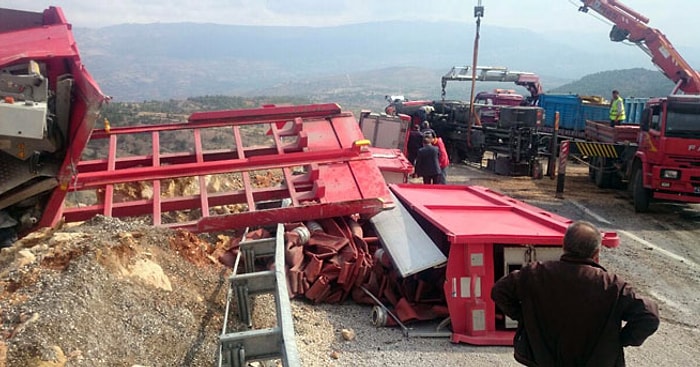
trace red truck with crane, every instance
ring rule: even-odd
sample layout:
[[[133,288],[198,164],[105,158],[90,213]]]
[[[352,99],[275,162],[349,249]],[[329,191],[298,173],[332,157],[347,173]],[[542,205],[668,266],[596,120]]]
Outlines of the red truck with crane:
[[[408,116],[413,124],[428,121],[431,126],[444,141],[451,161],[465,161],[481,163],[485,152],[492,152],[494,157],[487,162],[497,174],[512,175],[529,175],[536,162],[538,141],[537,132],[544,118],[543,109],[536,106],[539,96],[543,93],[538,75],[530,72],[512,71],[505,67],[477,66],[475,71],[468,67],[452,67],[441,79],[442,91],[440,100],[408,101],[402,98],[388,98],[389,104],[385,109],[385,113]],[[445,99],[447,82],[455,81],[462,82],[471,80],[485,82],[510,82],[527,89],[530,95],[526,97],[512,90],[498,89],[491,91],[478,93],[475,97],[475,115],[471,118],[469,102]]]
[[[627,41],[638,46],[651,57],[652,62],[670,79],[677,84],[668,97],[649,99],[645,105],[639,125],[619,125],[611,128],[608,121],[586,121],[586,141],[573,141],[572,149],[591,157],[590,175],[599,187],[615,187],[626,183],[633,199],[635,211],[642,212],[647,211],[653,199],[693,203],[700,203],[700,76],[677,51],[662,32],[648,25],[649,19],[616,0],[581,0],[582,4],[578,11],[586,12],[593,10],[614,23],[609,39],[616,42]]]

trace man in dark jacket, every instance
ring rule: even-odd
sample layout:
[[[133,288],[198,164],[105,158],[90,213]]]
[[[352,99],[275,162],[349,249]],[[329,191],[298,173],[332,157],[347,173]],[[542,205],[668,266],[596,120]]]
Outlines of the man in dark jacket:
[[[600,231],[590,223],[581,221],[572,224],[565,234],[563,247],[564,253],[558,261],[532,263],[500,279],[493,287],[491,295],[496,304],[505,314],[518,322],[518,328],[514,341],[514,356],[517,361],[528,366],[585,366],[590,367],[625,366],[623,346],[640,346],[659,326],[658,310],[655,303],[636,295],[630,285],[619,277],[606,271],[598,262],[601,240]]]
[[[418,151],[422,146],[424,137],[420,130],[420,125],[414,125],[409,133],[407,144],[407,158],[411,164],[415,164],[415,161]]]
[[[439,156],[439,151],[437,147],[432,144],[433,138],[426,135],[423,141],[423,147],[418,150],[415,165],[415,174],[423,178],[423,184],[438,184],[441,176],[441,171],[438,158]]]

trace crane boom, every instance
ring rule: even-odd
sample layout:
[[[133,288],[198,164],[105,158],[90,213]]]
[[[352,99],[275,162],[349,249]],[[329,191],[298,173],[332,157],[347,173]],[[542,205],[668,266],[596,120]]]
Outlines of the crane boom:
[[[615,24],[610,33],[611,40],[616,42],[627,40],[637,45],[651,57],[653,63],[661,70],[664,75],[676,83],[673,93],[680,89],[687,94],[700,94],[700,73],[690,66],[686,60],[682,57],[662,32],[647,25],[649,19],[616,0],[580,0],[584,4],[578,9],[586,13],[590,8]]]
[[[464,67],[454,67],[442,77],[442,84],[443,92],[448,81],[472,81],[470,80],[485,81],[512,82],[517,85],[525,87],[531,94],[528,100],[531,104],[535,104],[539,96],[544,92],[538,76],[536,74],[529,72],[511,71],[504,67],[499,67],[477,66],[474,71],[468,66]]]

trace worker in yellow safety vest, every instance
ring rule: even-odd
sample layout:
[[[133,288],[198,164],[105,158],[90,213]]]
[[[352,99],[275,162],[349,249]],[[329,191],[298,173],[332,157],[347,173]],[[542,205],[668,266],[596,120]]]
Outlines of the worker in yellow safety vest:
[[[623,98],[619,96],[618,90],[612,90],[612,100],[609,113],[610,121],[610,126],[613,127],[623,122],[626,118],[625,111],[624,102]]]

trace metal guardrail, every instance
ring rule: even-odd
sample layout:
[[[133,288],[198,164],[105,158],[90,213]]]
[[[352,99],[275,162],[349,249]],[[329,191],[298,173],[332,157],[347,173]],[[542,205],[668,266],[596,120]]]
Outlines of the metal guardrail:
[[[288,294],[285,267],[285,251],[284,228],[283,224],[277,224],[276,234],[274,238],[254,240],[241,241],[233,272],[229,279],[230,284],[227,295],[226,312],[220,338],[219,361],[218,367],[245,367],[248,362],[259,361],[281,360],[283,367],[296,367],[301,365],[296,346],[291,308]],[[252,317],[252,298],[258,294],[274,294],[277,325],[271,328],[254,329]],[[229,327],[229,312],[234,297],[237,307],[240,321],[247,327],[244,331],[228,332]],[[254,262],[256,258],[274,256],[275,270],[255,271]],[[238,274],[238,266],[242,256],[244,260],[244,272]]]

